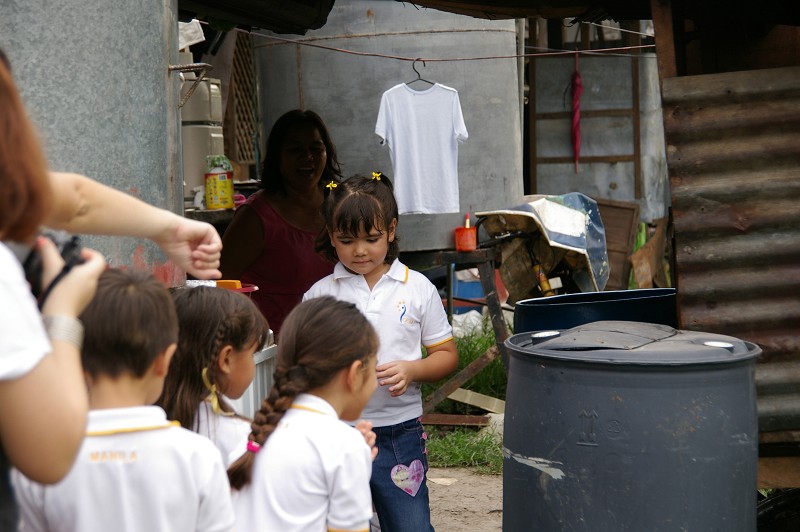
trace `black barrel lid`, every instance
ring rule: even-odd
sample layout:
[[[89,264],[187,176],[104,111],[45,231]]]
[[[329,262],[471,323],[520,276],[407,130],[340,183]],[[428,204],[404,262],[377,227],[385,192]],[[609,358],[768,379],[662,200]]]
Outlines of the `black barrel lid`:
[[[567,360],[616,364],[657,365],[677,365],[707,363],[724,363],[738,361],[754,357],[762,352],[756,344],[728,336],[710,333],[680,330],[658,324],[623,321],[597,321],[561,331],[541,331],[521,333],[512,336],[505,342],[513,354]]]

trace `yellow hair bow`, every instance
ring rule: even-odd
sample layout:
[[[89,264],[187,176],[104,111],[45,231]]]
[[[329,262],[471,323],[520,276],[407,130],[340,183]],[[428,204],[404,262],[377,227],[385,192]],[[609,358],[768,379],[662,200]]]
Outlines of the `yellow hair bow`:
[[[332,191],[332,190],[338,186],[338,185],[335,181],[331,180],[326,186],[326,188],[327,188]]]
[[[382,176],[382,173],[380,172],[372,172],[372,179],[380,181]]]
[[[203,368],[202,373],[202,378],[205,388],[211,393],[207,399],[211,404],[213,413],[218,414],[221,412],[221,408],[219,402],[216,385],[211,383],[208,377],[208,368]]]

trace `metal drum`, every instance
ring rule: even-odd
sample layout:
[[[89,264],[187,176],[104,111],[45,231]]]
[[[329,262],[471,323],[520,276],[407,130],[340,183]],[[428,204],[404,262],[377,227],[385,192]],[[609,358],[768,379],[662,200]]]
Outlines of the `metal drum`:
[[[756,481],[758,438],[754,368],[759,346],[729,336],[673,329],[664,325],[619,321],[601,321],[553,333],[517,333],[505,342],[510,352],[504,431],[503,531],[668,531],[689,530],[718,531],[755,531],[756,518]]]
[[[518,333],[532,331],[550,329],[566,329],[587,323],[604,320],[613,320],[636,321],[660,324],[677,327],[676,306],[676,291],[672,288],[657,288],[653,289],[625,290],[568,294],[519,301],[515,304],[514,321],[514,331]]]

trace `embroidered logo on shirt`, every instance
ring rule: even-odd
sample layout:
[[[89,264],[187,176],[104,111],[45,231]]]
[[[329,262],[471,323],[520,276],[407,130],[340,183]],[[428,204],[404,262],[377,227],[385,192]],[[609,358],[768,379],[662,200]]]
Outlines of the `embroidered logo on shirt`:
[[[412,324],[415,322],[411,318],[406,316],[407,310],[408,310],[405,301],[401,300],[397,302],[397,309],[400,313],[399,322],[405,324]]]

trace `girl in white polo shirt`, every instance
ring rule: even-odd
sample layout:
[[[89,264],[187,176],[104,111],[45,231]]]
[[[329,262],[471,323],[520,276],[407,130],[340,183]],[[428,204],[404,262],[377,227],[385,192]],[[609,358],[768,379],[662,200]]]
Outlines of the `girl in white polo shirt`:
[[[255,304],[247,296],[222,288],[200,286],[176,290],[173,295],[179,323],[178,347],[167,376],[162,394],[157,404],[165,410],[169,419],[177,421],[185,428],[210,438],[219,450],[226,468],[246,451],[246,445],[250,429],[250,420],[236,414],[224,398],[239,399],[252,381],[255,374],[254,353],[264,345],[269,330],[267,322]]]
[[[373,500],[382,532],[408,531],[422,532],[431,530],[428,489],[425,480],[427,470],[426,437],[421,424],[422,403],[419,383],[441,380],[456,368],[458,359],[451,328],[437,290],[425,276],[408,268],[397,259],[399,250],[396,232],[398,209],[389,179],[377,171],[370,177],[354,176],[341,183],[331,183],[324,205],[326,229],[317,242],[317,249],[332,260],[338,260],[333,274],[317,282],[304,296],[304,300],[326,295],[356,304],[376,329],[380,338],[377,370],[378,388],[363,411],[363,418],[372,422],[377,438],[378,455],[374,463],[370,483]],[[425,347],[427,355],[422,357],[421,346]]]
[[[277,349],[275,384],[255,417],[246,454],[229,468],[230,487],[240,490],[234,500],[238,531],[323,532],[329,530],[366,531],[372,512],[369,483],[373,453],[361,432],[340,420],[356,421],[376,386],[375,365],[379,338],[370,324],[354,305],[326,297],[302,303],[293,309],[283,323]]]

